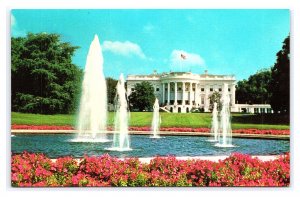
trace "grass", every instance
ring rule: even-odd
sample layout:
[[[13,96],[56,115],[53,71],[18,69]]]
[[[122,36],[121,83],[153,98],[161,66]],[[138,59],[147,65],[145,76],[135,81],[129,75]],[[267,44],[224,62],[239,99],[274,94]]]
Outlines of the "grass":
[[[289,124],[288,117],[282,115],[268,114],[259,115],[243,114],[232,114],[232,128],[235,129],[246,128],[269,129],[289,129]],[[75,115],[50,115],[30,114],[24,113],[12,112],[11,117],[11,123],[14,124],[39,125],[75,125],[77,116]],[[160,113],[162,122],[161,123],[161,127],[210,127],[211,123],[211,113],[194,113],[182,114]],[[152,112],[131,112],[129,126],[151,126],[152,116]],[[114,117],[114,113],[111,111],[108,115],[108,124],[113,126]]]

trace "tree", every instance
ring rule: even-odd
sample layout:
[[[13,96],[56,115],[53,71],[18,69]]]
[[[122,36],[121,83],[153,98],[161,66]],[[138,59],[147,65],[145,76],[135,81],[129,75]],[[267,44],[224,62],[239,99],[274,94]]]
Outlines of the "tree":
[[[108,103],[113,104],[114,104],[114,99],[116,95],[116,87],[118,82],[119,81],[112,78],[108,77],[107,79],[106,77],[107,91],[107,99]]]
[[[271,72],[272,78],[270,83],[269,90],[272,94],[270,101],[271,106],[274,111],[277,112],[285,113],[289,113],[289,109],[290,105],[289,101],[290,99],[290,41],[289,36],[284,40],[282,48],[277,54],[277,58],[276,62],[273,67]]]
[[[148,82],[143,82],[135,84],[134,89],[134,90],[130,95],[129,97],[130,109],[137,109],[140,111],[147,110],[151,110],[155,100],[154,89],[152,85]]]
[[[38,34],[29,33],[26,37],[12,38],[11,41],[11,56],[12,104],[12,111],[13,111],[48,114],[59,113],[69,113],[75,111],[79,97],[80,89],[80,83],[82,76],[82,72],[76,65],[72,64],[72,57],[75,51],[78,47],[73,46],[69,43],[61,42],[59,34],[38,33]]]
[[[221,96],[222,96],[219,92],[215,91],[209,96],[210,103],[209,108],[210,111],[214,110],[213,109],[215,101],[217,103],[217,107],[218,111],[220,111],[222,107],[221,100]]]
[[[238,102],[238,103],[259,104],[263,104],[268,103],[270,102],[271,92],[267,91],[270,83],[271,77],[271,70],[269,69],[265,69],[258,71],[256,74],[252,75],[246,80],[239,81],[237,84],[236,91],[236,98]]]

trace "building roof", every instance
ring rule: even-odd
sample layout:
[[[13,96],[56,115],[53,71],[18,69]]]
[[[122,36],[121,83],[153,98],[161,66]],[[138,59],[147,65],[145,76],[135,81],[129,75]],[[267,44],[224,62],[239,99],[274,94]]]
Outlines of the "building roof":
[[[167,77],[178,76],[191,75],[195,77],[213,79],[221,79],[219,78],[226,79],[230,79],[235,80],[235,76],[233,75],[220,75],[208,74],[206,70],[204,74],[198,74],[190,72],[175,72],[169,71],[171,72],[166,72],[160,73],[160,74],[155,71],[154,72],[148,75],[129,75],[128,74],[127,79],[136,79],[140,78],[145,79],[145,78],[150,79],[158,79],[162,77],[163,78]]]

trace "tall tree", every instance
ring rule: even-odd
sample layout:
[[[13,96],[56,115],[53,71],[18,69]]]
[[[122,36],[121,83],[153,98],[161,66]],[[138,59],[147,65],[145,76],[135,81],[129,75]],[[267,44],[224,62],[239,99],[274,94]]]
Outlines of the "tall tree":
[[[114,100],[116,93],[116,87],[118,82],[119,81],[112,78],[108,77],[107,79],[106,77],[107,91],[107,97],[108,103],[113,104],[114,104]]]
[[[75,51],[78,47],[73,46],[69,43],[61,42],[59,34],[36,33],[38,34],[29,33],[25,38],[11,38],[11,51],[12,101],[12,111],[48,114],[59,113],[67,113],[74,112],[77,105],[77,100],[79,96],[82,72],[76,65],[72,64],[72,57]]]
[[[222,107],[221,100],[221,96],[222,96],[219,92],[215,91],[209,96],[210,105],[209,106],[209,110],[212,111],[214,106],[214,103],[217,103],[217,107],[218,111],[220,111]]]
[[[272,70],[272,79],[270,83],[269,90],[272,94],[270,101],[272,108],[275,112],[287,113],[289,112],[290,102],[290,36],[289,36],[284,40],[282,48],[277,54],[277,59]]]
[[[129,97],[130,109],[137,109],[140,111],[147,110],[151,110],[155,100],[154,89],[152,85],[148,82],[143,81],[143,82],[135,84],[134,89],[134,90],[130,95]]]
[[[271,70],[269,69],[264,69],[259,71],[256,74],[252,75],[246,80],[239,81],[237,84],[236,93],[236,99],[238,103],[259,104],[263,104],[268,103],[270,102],[271,92],[267,91],[270,83],[271,77]]]

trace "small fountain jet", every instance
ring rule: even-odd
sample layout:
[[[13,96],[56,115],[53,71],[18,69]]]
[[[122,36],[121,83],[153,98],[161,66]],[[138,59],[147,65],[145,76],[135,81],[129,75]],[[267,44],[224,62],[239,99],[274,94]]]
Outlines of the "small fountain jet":
[[[152,127],[151,126],[152,130],[152,134],[151,138],[160,138],[159,134],[159,130],[161,121],[159,113],[159,103],[157,98],[156,97],[155,102],[153,106],[153,112]]]
[[[213,110],[212,115],[212,120],[211,135],[211,139],[210,139],[207,141],[214,142],[218,142],[219,136],[218,130],[219,128],[218,113],[217,104],[215,101]]]
[[[127,100],[126,97],[125,82],[123,74],[121,74],[117,86],[117,93],[115,101],[115,108],[116,112],[115,119],[115,128],[112,147],[107,149],[107,150],[116,151],[128,151],[132,150],[130,147],[130,143],[128,131],[128,121],[129,117]]]
[[[220,133],[219,142],[214,146],[223,147],[234,147],[232,144],[232,132],[230,118],[230,98],[228,92],[228,84],[225,83],[223,93],[221,99],[222,104],[222,108],[220,118]]]

